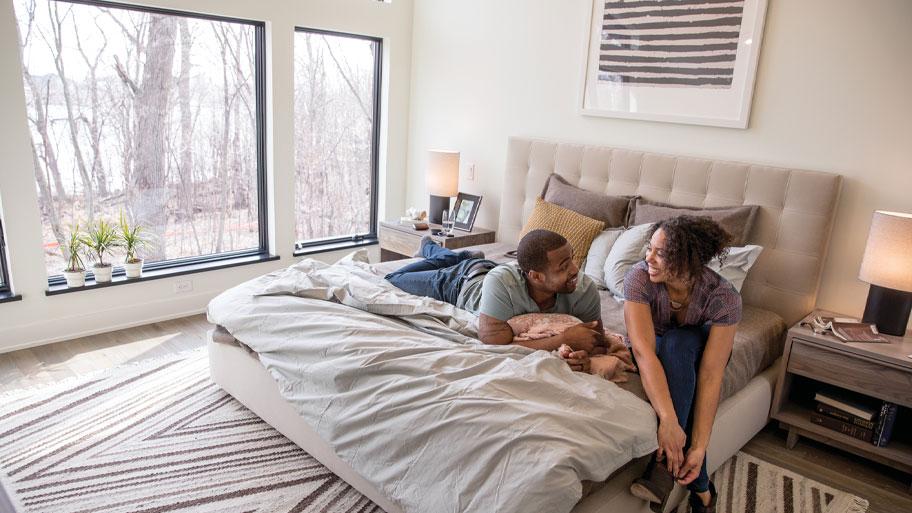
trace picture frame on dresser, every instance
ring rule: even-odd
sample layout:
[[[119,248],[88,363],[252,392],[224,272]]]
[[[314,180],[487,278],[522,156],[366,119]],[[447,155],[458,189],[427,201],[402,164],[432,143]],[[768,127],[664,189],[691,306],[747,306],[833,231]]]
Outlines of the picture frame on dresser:
[[[747,129],[768,0],[747,0],[724,6],[707,2],[685,9],[671,2],[642,10],[641,5],[593,0],[587,30],[580,108],[583,115],[610,117]]]
[[[454,228],[459,230],[471,233],[481,204],[482,196],[459,192],[454,205],[453,210],[455,214]]]

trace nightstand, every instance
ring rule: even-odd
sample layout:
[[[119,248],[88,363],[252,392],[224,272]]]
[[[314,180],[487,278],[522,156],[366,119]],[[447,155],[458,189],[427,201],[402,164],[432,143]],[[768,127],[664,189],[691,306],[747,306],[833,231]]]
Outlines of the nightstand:
[[[845,343],[831,334],[817,334],[800,323],[789,329],[783,357],[783,363],[771,409],[771,417],[779,421],[781,427],[788,430],[787,446],[790,450],[802,436],[886,465],[912,474],[912,434],[900,424],[909,422],[912,405],[912,357],[912,334],[901,337],[885,336],[890,343]],[[814,407],[813,393],[822,383],[857,392],[883,401],[895,402],[900,408],[892,438],[886,447],[879,447],[811,422],[810,417]],[[839,316],[832,313],[818,311],[807,316],[802,322],[809,321],[816,315]]]
[[[425,230],[416,230],[410,225],[402,225],[397,222],[380,221],[379,240],[381,252],[381,262],[411,258],[417,252],[421,238],[426,235],[431,235],[432,230],[442,228],[437,224],[429,224],[430,228]],[[434,240],[442,246],[454,250],[462,248],[495,242],[495,232],[484,228],[476,227],[470,232],[455,230],[453,237],[447,237],[433,236]]]

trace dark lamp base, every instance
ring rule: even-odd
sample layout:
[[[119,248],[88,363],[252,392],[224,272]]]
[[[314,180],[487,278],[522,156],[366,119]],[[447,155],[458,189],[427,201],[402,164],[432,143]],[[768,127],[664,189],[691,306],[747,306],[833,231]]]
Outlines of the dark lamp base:
[[[912,292],[906,292],[878,286],[871,284],[863,316],[863,322],[875,324],[879,332],[889,335],[901,336],[905,334],[912,307]]]
[[[437,224],[442,224],[442,215],[445,210],[449,210],[450,197],[430,195],[429,207],[428,214],[430,223]]]

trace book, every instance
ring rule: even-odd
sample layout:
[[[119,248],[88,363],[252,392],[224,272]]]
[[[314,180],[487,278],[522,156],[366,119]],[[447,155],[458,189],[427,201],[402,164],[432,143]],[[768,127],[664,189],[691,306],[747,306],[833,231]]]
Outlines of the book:
[[[816,407],[816,412],[849,423],[859,426],[866,429],[874,429],[876,423],[872,420],[866,420],[833,407],[824,403],[817,402]]]
[[[845,318],[821,316],[816,316],[813,320],[813,327],[820,331],[832,333],[836,337],[845,342],[889,343],[887,339],[881,335],[874,324],[859,322],[850,318]]]
[[[890,440],[892,434],[893,428],[898,410],[898,405],[884,400],[882,405],[878,421],[873,431],[872,443],[876,446],[883,447],[887,445]]]
[[[833,418],[828,416],[813,412],[810,418],[811,422],[816,424],[866,442],[872,442],[873,434],[873,430],[865,428]]]
[[[814,400],[820,403],[830,406],[843,412],[867,421],[873,421],[878,411],[878,407],[873,405],[862,396],[846,391],[826,388],[820,390],[815,393]]]

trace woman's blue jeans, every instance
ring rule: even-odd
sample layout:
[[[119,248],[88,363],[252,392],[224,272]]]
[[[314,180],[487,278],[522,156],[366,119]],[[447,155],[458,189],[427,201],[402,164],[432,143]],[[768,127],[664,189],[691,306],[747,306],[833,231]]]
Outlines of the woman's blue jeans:
[[[686,326],[668,330],[661,336],[656,338],[656,350],[658,358],[663,366],[676,415],[680,425],[687,435],[687,442],[685,446],[685,454],[690,445],[693,425],[693,417],[698,371],[703,351],[709,336],[710,325],[702,326]],[[709,481],[705,458],[698,477],[688,485],[688,489],[694,492],[706,492],[709,488]]]
[[[435,244],[425,244],[422,249],[423,260],[405,266],[385,276],[386,280],[401,289],[412,294],[429,297],[456,305],[463,281],[472,264],[481,260],[470,257],[469,251],[462,251],[458,253]]]

